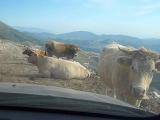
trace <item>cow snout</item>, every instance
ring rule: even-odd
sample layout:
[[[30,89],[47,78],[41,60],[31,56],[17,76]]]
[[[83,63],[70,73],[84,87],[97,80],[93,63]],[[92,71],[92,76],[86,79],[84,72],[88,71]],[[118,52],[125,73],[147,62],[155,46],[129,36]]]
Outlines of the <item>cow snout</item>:
[[[75,57],[78,56],[77,53],[74,55]]]
[[[135,87],[133,88],[133,92],[135,96],[135,97],[140,98],[142,98],[145,94],[145,89],[139,87]]]

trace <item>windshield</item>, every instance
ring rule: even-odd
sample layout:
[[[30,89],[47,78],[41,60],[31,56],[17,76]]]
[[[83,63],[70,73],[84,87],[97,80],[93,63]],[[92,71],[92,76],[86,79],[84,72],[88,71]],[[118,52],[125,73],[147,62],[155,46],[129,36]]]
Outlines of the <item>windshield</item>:
[[[67,88],[79,91],[89,92],[112,97],[113,101],[109,103],[112,105],[114,100],[119,100],[125,103],[148,112],[152,112],[158,114],[160,113],[160,61],[160,50],[159,19],[160,1],[156,0],[136,0],[132,1],[120,0],[51,0],[0,0],[0,80],[0,84],[5,83],[13,83],[13,87],[18,83],[24,83],[32,85],[43,85],[46,87],[54,86],[62,88]]]

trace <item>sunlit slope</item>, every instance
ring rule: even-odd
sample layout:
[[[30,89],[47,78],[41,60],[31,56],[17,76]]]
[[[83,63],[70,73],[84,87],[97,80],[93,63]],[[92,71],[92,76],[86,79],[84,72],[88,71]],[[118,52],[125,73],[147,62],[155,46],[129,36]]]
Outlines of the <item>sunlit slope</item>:
[[[19,30],[14,29],[11,27],[0,21],[0,39],[6,39],[11,40],[17,42],[23,42],[28,41],[33,42],[37,41],[37,39],[25,34],[25,33],[17,31]]]

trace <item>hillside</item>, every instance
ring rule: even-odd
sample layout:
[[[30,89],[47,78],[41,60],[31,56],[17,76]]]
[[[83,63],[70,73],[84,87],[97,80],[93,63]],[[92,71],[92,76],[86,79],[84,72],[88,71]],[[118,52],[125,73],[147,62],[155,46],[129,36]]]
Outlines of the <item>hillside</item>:
[[[66,43],[70,43],[78,45],[82,48],[80,49],[86,50],[84,51],[100,52],[103,47],[107,44],[114,42],[116,42],[120,43],[124,45],[130,45],[135,47],[140,46],[142,46],[142,40],[138,38],[134,37],[127,36],[123,35],[96,35],[96,34],[84,31],[78,31],[74,32],[61,34],[55,34],[43,32],[39,33],[23,32],[26,34],[40,40],[43,43],[47,41],[48,40],[55,40],[60,41]]]
[[[55,34],[51,33],[43,32],[25,32],[27,31],[23,32],[24,33],[37,39],[44,42],[44,41],[55,38]]]
[[[18,43],[7,40],[6,41],[3,49],[3,44],[0,39],[0,78],[0,82],[4,82],[23,83],[38,84],[45,85],[56,86],[70,88],[83,91],[88,91],[101,94],[104,94],[105,90],[105,88],[103,82],[95,75],[93,75],[89,78],[87,78],[83,80],[79,79],[63,80],[59,79],[47,78],[38,77],[39,73],[37,67],[27,62],[27,56],[22,54],[23,50],[24,50],[24,46]],[[83,59],[79,60],[79,58],[76,58],[76,61],[78,61],[83,64],[84,64],[86,58],[84,57],[87,55],[89,55],[89,53],[85,53],[84,51],[79,54],[79,57]]]
[[[16,26],[12,26],[13,28],[21,32],[37,32],[38,33],[43,32],[47,32],[47,31],[39,28],[29,27],[24,27]]]
[[[24,32],[20,32],[17,30],[2,22],[0,22],[0,39],[2,39],[6,41],[7,43],[8,41],[8,39],[13,42],[17,42],[28,46],[30,47],[37,46],[37,48],[43,48],[44,50],[44,45],[46,41],[43,39],[53,39],[51,38],[55,36],[56,35],[49,33],[44,33],[46,32],[40,33],[34,33]],[[98,55],[94,53],[90,52],[86,52],[82,50],[81,51],[78,56],[78,57],[74,58],[82,64],[84,65],[84,63],[88,62],[90,63],[89,68],[90,69],[96,70],[96,66],[97,64],[95,60],[89,57],[97,57]],[[71,43],[81,45],[82,43],[81,41],[77,40],[77,41],[80,41],[75,43],[70,41],[71,40],[65,41],[67,40],[60,40],[58,41],[62,41],[66,43]],[[87,44],[86,43],[84,40],[83,46]],[[82,49],[85,47],[80,48]],[[88,32],[87,34],[89,34]],[[76,39],[76,36],[75,37]]]
[[[7,39],[17,42],[24,42],[28,41],[33,43],[34,42],[39,41],[37,39],[22,32],[17,31],[19,30],[14,29],[11,27],[0,21],[0,39]]]
[[[61,34],[57,34],[55,37],[59,39],[63,39],[78,40],[96,40],[100,37],[99,36],[93,33],[86,31],[76,31],[74,32],[65,33]]]
[[[60,41],[66,43],[70,43],[79,45],[83,50],[88,51],[96,52],[100,52],[101,50],[105,45],[110,43],[115,42],[119,43],[123,45],[132,46],[137,48],[141,47],[145,46],[143,47],[149,48],[155,51],[160,51],[160,39],[151,38],[143,39],[135,37],[123,35],[106,34],[100,35],[95,34],[90,32],[84,31],[77,31],[68,33],[60,34],[55,34],[44,32],[38,32],[40,33],[34,32],[30,32],[26,31],[28,32],[23,32],[26,34],[40,40],[42,44],[48,40],[55,40]]]

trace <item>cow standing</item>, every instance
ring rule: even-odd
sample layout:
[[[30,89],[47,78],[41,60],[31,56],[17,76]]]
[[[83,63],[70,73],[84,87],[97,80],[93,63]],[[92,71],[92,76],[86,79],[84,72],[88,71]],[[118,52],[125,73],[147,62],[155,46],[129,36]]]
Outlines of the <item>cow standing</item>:
[[[54,41],[50,41],[46,43],[45,46],[45,50],[48,55],[48,56],[52,57],[54,55],[59,58],[62,57],[66,57],[68,59],[73,59],[76,55],[78,51],[79,53],[80,49],[78,46],[70,44],[66,44],[59,42]]]
[[[116,98],[127,102],[138,107],[139,107],[142,100],[143,99],[147,99],[147,97],[146,93],[148,90],[153,77],[153,74],[156,70],[155,66],[157,58],[160,58],[157,54],[150,51],[144,48],[138,49],[126,47],[115,43],[116,44],[111,44],[105,47],[102,52],[100,57],[99,66],[99,71],[100,77],[105,83],[107,87],[107,94],[112,90],[111,96],[115,97]]]

